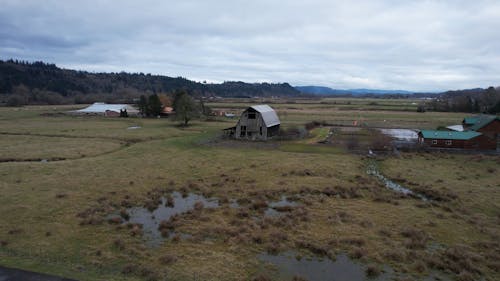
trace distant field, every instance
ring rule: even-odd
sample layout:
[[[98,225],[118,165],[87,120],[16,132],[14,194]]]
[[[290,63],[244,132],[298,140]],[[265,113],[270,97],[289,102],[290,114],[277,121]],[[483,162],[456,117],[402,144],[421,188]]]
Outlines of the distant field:
[[[56,114],[75,107],[39,106],[22,108],[0,108],[0,158],[13,160],[0,163],[0,265],[60,275],[81,280],[255,280],[291,280],[291,276],[258,258],[264,254],[274,255],[290,251],[304,261],[313,256],[333,258],[342,253],[364,268],[361,274],[381,274],[380,269],[389,268],[395,280],[418,280],[437,275],[444,280],[500,280],[500,227],[499,156],[415,153],[403,153],[398,157],[387,156],[374,159],[351,153],[343,146],[317,144],[329,134],[327,128],[315,128],[307,139],[261,143],[221,141],[217,138],[222,129],[233,125],[237,119],[218,118],[214,121],[196,121],[188,128],[179,127],[176,122],[166,119],[75,117]],[[356,120],[367,126],[418,129],[460,123],[464,113],[417,113],[412,100],[384,100],[326,99],[322,100],[300,100],[272,104],[277,110],[285,128],[300,126],[313,120],[350,125]],[[119,216],[133,216],[133,208],[157,206],[159,198],[167,199],[174,191],[218,200],[218,208],[209,208],[208,202],[163,224],[165,235],[173,234],[152,247],[137,225],[120,224]],[[429,197],[431,202],[405,196],[388,189],[376,178],[367,173],[367,166],[374,164],[390,179]],[[209,104],[212,108],[231,110],[238,114],[248,103],[229,101]],[[273,209],[270,205],[284,198],[294,201],[292,205]],[[370,137],[370,130],[359,132]],[[67,158],[51,162],[50,158]],[[161,202],[161,208],[166,208],[167,202]],[[143,220],[152,220],[150,213]]]
[[[433,112],[419,113],[416,111],[418,104],[422,101],[407,99],[366,99],[344,98],[324,98],[326,99],[308,100],[249,100],[245,102],[239,102],[233,99],[225,100],[225,102],[208,103],[212,108],[230,111],[238,114],[242,111],[250,104],[254,104],[265,103],[271,101],[271,105],[277,110],[284,125],[299,125],[313,120],[329,122],[344,125],[352,125],[356,120],[358,124],[372,127],[393,128],[428,129],[444,125],[455,124],[460,124],[463,118],[464,114],[460,113],[451,113]]]

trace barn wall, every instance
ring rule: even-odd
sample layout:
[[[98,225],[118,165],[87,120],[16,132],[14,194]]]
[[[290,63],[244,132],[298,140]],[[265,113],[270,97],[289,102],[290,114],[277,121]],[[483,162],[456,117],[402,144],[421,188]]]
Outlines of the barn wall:
[[[237,124],[235,138],[240,139],[248,139],[263,140],[267,140],[268,131],[261,114],[255,110],[256,118],[254,119],[248,119],[248,110],[245,110],[242,114]],[[246,134],[242,136],[241,134],[242,130],[242,126],[246,126]],[[261,127],[262,129],[262,135],[261,132]]]

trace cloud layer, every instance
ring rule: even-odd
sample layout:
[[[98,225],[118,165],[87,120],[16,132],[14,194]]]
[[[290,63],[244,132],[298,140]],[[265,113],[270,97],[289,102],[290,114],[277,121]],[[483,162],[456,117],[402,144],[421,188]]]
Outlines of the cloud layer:
[[[399,1],[395,0],[375,1],[294,1],[255,0],[155,1],[46,1],[28,0],[18,1],[0,0],[0,57],[53,62],[65,67],[93,71],[122,71],[152,73],[218,82],[232,80],[251,82],[289,82],[294,85],[322,85],[337,88],[375,88],[429,91],[499,85],[500,63],[500,1]]]

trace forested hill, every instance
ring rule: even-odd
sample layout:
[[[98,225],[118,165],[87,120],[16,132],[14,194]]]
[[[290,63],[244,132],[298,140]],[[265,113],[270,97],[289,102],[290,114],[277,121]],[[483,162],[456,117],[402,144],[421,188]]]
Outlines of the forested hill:
[[[11,60],[5,61],[0,60],[0,102],[14,101],[14,103],[29,104],[86,103],[96,101],[119,102],[129,102],[143,94],[162,93],[167,93],[180,88],[185,88],[191,91],[194,95],[205,96],[240,97],[298,96],[302,94],[287,83],[272,84],[264,83],[226,82],[220,84],[202,83],[196,82],[180,77],[175,78],[166,76],[137,73],[95,73],[58,68],[55,64],[40,62],[23,62]]]

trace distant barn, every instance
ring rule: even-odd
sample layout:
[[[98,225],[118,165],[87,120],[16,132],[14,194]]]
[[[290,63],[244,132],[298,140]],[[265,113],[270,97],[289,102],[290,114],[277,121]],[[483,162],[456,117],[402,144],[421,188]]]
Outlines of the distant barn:
[[[280,125],[280,121],[274,109],[267,105],[256,105],[248,108],[241,114],[240,118],[235,127],[232,127],[225,130],[226,135],[239,139],[262,140],[267,140],[279,134]]]
[[[70,111],[71,114],[82,115],[100,115],[110,117],[119,117],[121,112],[125,112],[129,115],[137,115],[138,112],[139,111],[132,106],[127,104],[108,104],[100,102],[96,102],[91,105],[85,108],[78,110]]]

